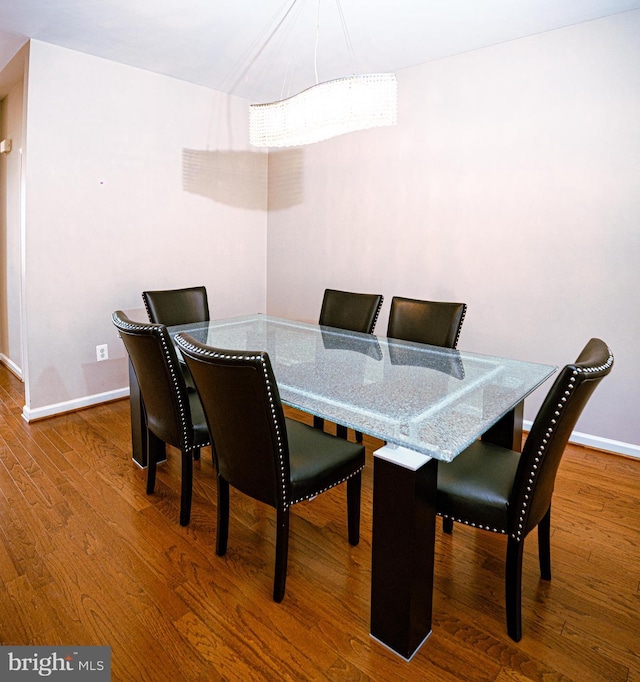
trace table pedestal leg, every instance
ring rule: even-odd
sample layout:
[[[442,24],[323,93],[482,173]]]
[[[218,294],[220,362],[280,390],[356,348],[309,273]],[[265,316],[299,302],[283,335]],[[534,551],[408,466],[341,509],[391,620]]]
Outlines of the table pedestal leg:
[[[482,440],[519,452],[522,450],[524,399],[482,435]]]
[[[146,427],[144,413],[144,408],[138,382],[130,360],[129,362],[130,405],[131,428],[132,448],[132,454],[133,460],[143,468],[147,466],[147,448]]]
[[[146,468],[148,461],[148,447],[156,447],[156,462],[161,462],[166,460],[166,449],[164,443],[156,438],[151,439],[150,444],[148,439],[144,409],[144,404],[135,372],[130,361],[129,362],[130,404],[131,432],[132,442],[132,456],[134,461],[142,468]]]
[[[379,457],[374,457],[374,481],[371,598],[371,635],[408,661],[431,633],[435,530],[435,505],[437,486],[437,460],[416,454],[424,463],[414,470]]]

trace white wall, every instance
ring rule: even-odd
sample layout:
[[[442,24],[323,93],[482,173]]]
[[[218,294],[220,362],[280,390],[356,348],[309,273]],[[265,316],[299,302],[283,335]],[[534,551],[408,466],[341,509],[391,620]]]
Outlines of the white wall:
[[[0,140],[10,140],[12,144],[11,152],[0,155],[0,359],[18,376],[22,376],[22,370],[21,267],[20,225],[21,179],[23,139],[24,49],[12,61],[0,76],[0,97],[5,96],[0,102]]]
[[[139,319],[146,319],[141,298],[142,290],[206,284],[213,317],[266,311],[266,154],[249,152],[246,102],[191,84],[32,40],[30,51],[26,145],[26,262],[27,368],[25,417],[31,419],[126,393],[128,382],[126,354],[109,317],[116,308],[128,311]],[[97,364],[95,346],[108,342],[110,359]]]
[[[638,359],[640,256],[640,10],[523,39],[412,68],[399,73],[399,126],[365,131],[296,150],[269,154],[268,313],[315,322],[325,286],[385,294],[385,304],[376,330],[384,335],[392,295],[469,303],[459,348],[561,365],[572,360],[591,336],[603,337],[617,358],[612,375],[602,383],[576,428],[589,436],[589,443],[640,455],[640,363]],[[547,386],[527,401],[525,418],[532,419]]]

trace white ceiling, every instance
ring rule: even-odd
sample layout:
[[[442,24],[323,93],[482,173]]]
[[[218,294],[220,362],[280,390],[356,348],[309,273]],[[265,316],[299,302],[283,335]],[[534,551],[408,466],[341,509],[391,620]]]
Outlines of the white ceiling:
[[[0,0],[0,72],[29,37],[202,85],[254,101],[270,101],[294,94],[316,82],[314,66],[317,57],[318,80],[323,81],[353,73],[396,71],[409,66],[629,10],[640,8],[640,0],[339,0],[259,0]],[[341,7],[351,47],[350,53],[337,7]]]

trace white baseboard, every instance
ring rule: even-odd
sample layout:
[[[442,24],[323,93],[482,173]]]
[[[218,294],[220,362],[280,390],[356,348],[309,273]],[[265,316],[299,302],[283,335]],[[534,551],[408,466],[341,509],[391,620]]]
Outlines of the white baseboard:
[[[22,416],[28,422],[82,409],[87,407],[128,397],[130,388],[126,387],[121,389],[93,395],[78,399],[34,409],[30,409],[24,406]],[[574,431],[569,440],[572,443],[611,453],[640,459],[640,446],[623,442],[582,433]],[[526,432],[531,428],[532,422],[528,420],[523,420],[523,428]],[[0,358],[6,364],[5,359]]]
[[[22,381],[23,377],[22,376],[22,372],[21,368],[16,365],[13,361],[4,354],[0,354],[0,362],[6,366],[14,375]]]
[[[574,431],[569,438],[569,442],[576,444],[611,453],[640,459],[640,446],[623,442]],[[523,420],[523,429],[526,431],[530,430],[533,421]]]
[[[53,416],[75,411],[102,403],[124,398],[129,396],[129,387],[88,396],[78,399],[50,405],[34,409],[29,409],[25,404],[22,414],[24,420],[29,422]]]

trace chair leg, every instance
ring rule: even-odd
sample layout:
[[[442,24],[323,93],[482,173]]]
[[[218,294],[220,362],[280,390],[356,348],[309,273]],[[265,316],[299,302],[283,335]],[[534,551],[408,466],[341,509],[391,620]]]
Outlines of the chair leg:
[[[319,428],[317,429],[323,430],[324,428],[324,419],[316,416],[314,414],[313,419],[313,424],[314,428]]]
[[[522,635],[521,614],[521,597],[522,565],[524,541],[517,541],[509,536],[507,545],[506,576],[505,575],[506,586],[505,593],[507,628],[509,636],[516,642],[520,641]]]
[[[217,529],[216,552],[217,556],[224,556],[227,549],[229,518],[229,483],[218,474],[217,479],[218,498],[217,507]]]
[[[348,535],[349,543],[354,546],[358,545],[359,541],[360,518],[361,500],[361,488],[362,476],[360,471],[359,473],[347,480],[347,502],[348,524]]]
[[[540,568],[541,578],[545,580],[551,580],[550,536],[550,514],[551,508],[549,507],[548,511],[538,525],[538,548]]]
[[[201,454],[201,449],[199,448],[194,448],[192,451],[193,460],[198,461],[196,460],[200,460]]]
[[[285,510],[277,509],[276,530],[276,553],[274,583],[273,600],[278,603],[282,601],[285,593],[286,577],[287,572],[288,554],[289,528],[289,508]]]
[[[191,451],[182,451],[181,485],[180,520],[180,525],[185,526],[189,524],[192,500],[193,463]]]
[[[442,524],[443,532],[447,534],[452,534],[453,530],[453,526],[454,522],[451,518],[443,517],[442,520]]]

